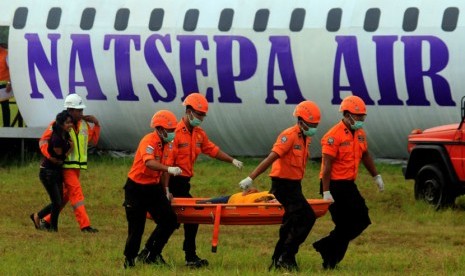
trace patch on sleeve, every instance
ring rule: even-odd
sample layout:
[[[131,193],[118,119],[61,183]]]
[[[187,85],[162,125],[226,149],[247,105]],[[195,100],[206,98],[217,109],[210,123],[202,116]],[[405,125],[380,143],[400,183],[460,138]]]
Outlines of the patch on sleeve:
[[[334,143],[334,138],[333,137],[329,137],[327,141],[328,145],[333,145]]]
[[[286,140],[288,140],[286,136],[282,136],[281,139],[281,143],[284,143],[288,141]]]
[[[153,147],[149,145],[149,146],[146,147],[146,153],[151,154],[153,154],[154,150],[154,148]]]

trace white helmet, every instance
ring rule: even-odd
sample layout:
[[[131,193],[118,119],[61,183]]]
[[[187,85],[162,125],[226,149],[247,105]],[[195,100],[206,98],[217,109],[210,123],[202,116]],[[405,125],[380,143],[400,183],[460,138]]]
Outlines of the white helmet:
[[[69,94],[65,99],[64,107],[66,108],[79,109],[84,109],[86,106],[83,104],[82,99],[78,94]]]

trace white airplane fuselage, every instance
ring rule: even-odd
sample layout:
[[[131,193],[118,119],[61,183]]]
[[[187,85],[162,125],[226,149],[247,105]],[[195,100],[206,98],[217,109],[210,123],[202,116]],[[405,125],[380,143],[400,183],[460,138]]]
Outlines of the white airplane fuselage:
[[[316,0],[304,1],[253,0],[249,1],[204,0],[178,1],[39,1],[15,1],[1,16],[0,23],[9,25],[9,56],[11,77],[18,106],[27,125],[45,127],[63,107],[63,100],[70,92],[83,96],[86,105],[85,114],[94,114],[102,125],[101,146],[110,149],[134,150],[142,136],[150,131],[149,120],[158,109],[171,109],[179,118],[184,114],[183,99],[191,92],[200,92],[209,100],[209,112],[202,125],[214,142],[231,155],[262,156],[268,153],[279,132],[295,123],[292,112],[301,100],[313,100],[321,107],[322,119],[311,145],[312,157],[321,156],[320,140],[323,134],[343,116],[337,111],[343,98],[352,94],[363,98],[369,108],[365,128],[368,134],[370,151],[377,157],[402,158],[407,156],[407,136],[412,129],[456,122],[460,119],[460,101],[465,89],[465,28],[460,11],[465,11],[465,1],[371,1],[367,0],[329,1]]]

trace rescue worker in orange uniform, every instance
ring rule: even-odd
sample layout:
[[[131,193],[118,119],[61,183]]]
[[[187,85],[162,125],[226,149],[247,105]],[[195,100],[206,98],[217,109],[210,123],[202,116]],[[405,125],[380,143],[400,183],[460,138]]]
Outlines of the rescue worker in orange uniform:
[[[0,90],[3,90],[4,94],[0,95],[0,101],[2,112],[3,123],[3,127],[10,127],[10,123],[11,118],[10,114],[9,99],[12,97],[10,77],[8,63],[8,57],[7,59],[8,54],[7,45],[3,43],[0,43]]]
[[[190,192],[191,185],[190,181],[194,174],[194,164],[199,154],[202,153],[219,160],[231,163],[238,168],[242,169],[242,163],[220,150],[219,147],[210,141],[206,133],[200,126],[207,114],[208,110],[208,103],[206,98],[202,95],[198,93],[191,93],[184,100],[183,105],[186,107],[185,114],[178,123],[175,132],[174,147],[176,151],[174,165],[182,169],[182,174],[169,178],[169,189],[173,197],[193,198]],[[184,224],[184,237],[183,248],[185,255],[186,266],[193,268],[208,266],[208,260],[199,258],[196,253],[196,237],[199,225],[197,224]]]
[[[372,176],[380,191],[384,191],[384,183],[377,171],[372,158],[368,151],[367,137],[363,127],[367,112],[364,101],[356,96],[348,96],[342,102],[339,110],[343,116],[342,120],[327,132],[321,140],[322,148],[322,162],[320,174],[323,198],[333,201],[329,208],[335,227],[328,236],[321,239],[312,245],[322,256],[324,269],[334,269],[343,258],[347,250],[349,242],[361,234],[371,223],[365,201],[358,190],[355,181],[357,176],[360,160]]]
[[[124,204],[128,226],[128,235],[124,252],[125,258],[124,268],[135,267],[135,258],[144,263],[162,265],[166,264],[161,254],[162,250],[177,226],[177,219],[176,215],[171,207],[168,186],[168,176],[165,172],[172,175],[178,175],[182,172],[180,168],[170,166],[173,162],[173,146],[174,132],[177,122],[176,116],[169,110],[160,110],[153,115],[150,126],[156,130],[144,136],[139,143],[125,186],[125,199]],[[145,227],[147,211],[149,213],[157,225],[150,237],[150,241],[138,256],[138,252]]]
[[[99,121],[92,115],[83,115],[83,110],[86,106],[84,105],[81,97],[76,94],[70,94],[65,99],[64,106],[73,118],[73,127],[70,134],[74,146],[72,152],[67,157],[63,165],[63,179],[64,185],[63,194],[62,209],[69,200],[73,208],[76,219],[82,232],[93,233],[99,232],[97,229],[92,227],[84,203],[84,196],[82,190],[81,184],[79,179],[81,170],[87,170],[87,151],[89,142],[96,145],[98,141],[100,133],[100,128]],[[52,122],[42,136],[39,142],[39,146],[42,153],[46,158],[50,158],[48,151],[48,143],[52,133]],[[48,228],[50,225],[50,215],[46,215],[41,221],[41,228]]]
[[[285,211],[282,224],[279,231],[279,239],[275,247],[270,268],[280,268],[288,270],[299,270],[295,258],[300,245],[304,242],[312,228],[316,219],[315,213],[302,192],[301,181],[303,178],[309,154],[309,147],[311,142],[311,138],[316,132],[321,116],[319,108],[313,101],[303,101],[297,105],[294,111],[293,116],[297,118],[297,123],[293,126],[281,132],[277,138],[270,153],[253,171],[249,176],[241,181],[238,185],[244,190],[249,189],[252,184],[254,179],[262,173],[271,165],[271,189],[270,191],[283,206]]]

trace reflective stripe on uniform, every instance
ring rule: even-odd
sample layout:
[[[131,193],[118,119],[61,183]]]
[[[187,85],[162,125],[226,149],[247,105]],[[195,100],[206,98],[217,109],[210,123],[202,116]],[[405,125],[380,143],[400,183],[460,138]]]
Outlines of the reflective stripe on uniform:
[[[73,210],[75,210],[81,206],[85,205],[84,204],[84,201],[80,201],[78,202],[73,205],[72,204]]]

